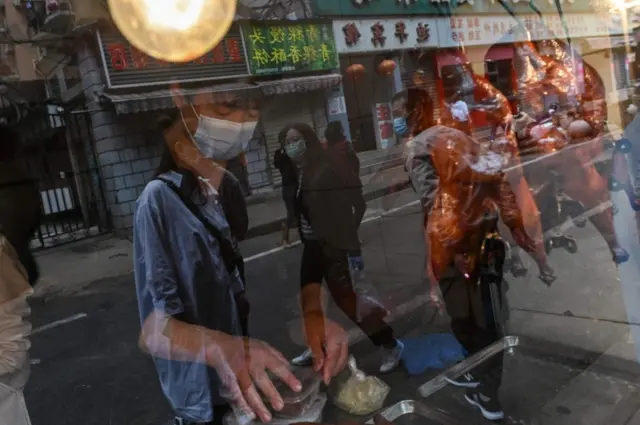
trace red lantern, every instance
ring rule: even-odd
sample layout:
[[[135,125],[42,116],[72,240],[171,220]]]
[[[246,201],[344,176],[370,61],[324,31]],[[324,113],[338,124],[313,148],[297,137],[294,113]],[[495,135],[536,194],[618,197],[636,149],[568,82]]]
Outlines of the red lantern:
[[[378,66],[377,70],[380,75],[386,76],[391,75],[394,71],[396,67],[396,65],[395,61],[387,59],[380,62]]]
[[[364,65],[360,64],[351,64],[347,69],[347,74],[348,74],[355,80],[361,78],[365,71]]]

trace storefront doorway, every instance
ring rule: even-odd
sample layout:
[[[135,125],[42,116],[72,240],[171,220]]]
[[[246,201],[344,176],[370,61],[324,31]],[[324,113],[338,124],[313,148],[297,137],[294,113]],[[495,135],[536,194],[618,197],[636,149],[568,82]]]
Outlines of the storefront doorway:
[[[341,72],[344,77],[343,82],[344,92],[353,146],[357,152],[377,150],[376,125],[374,114],[375,104],[389,102],[394,93],[393,77],[379,75],[376,70],[379,63],[384,58],[379,55],[343,55],[340,59]],[[348,67],[354,64],[361,64],[364,68],[364,73],[354,80],[347,71]]]

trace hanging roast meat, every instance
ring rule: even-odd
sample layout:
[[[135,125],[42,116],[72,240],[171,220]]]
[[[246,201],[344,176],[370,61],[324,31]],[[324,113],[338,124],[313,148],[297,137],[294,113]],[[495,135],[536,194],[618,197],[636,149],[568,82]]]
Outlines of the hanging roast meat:
[[[571,64],[575,61],[582,61],[578,54],[565,43],[559,40],[546,40],[539,43],[540,51],[530,42],[516,43],[514,64],[518,75],[518,84],[519,94],[530,115],[544,116],[544,97],[549,94],[556,94],[561,101],[560,109],[573,108],[563,133],[557,130],[550,133],[554,148],[562,144],[563,138],[568,148],[562,155],[556,155],[546,160],[546,164],[562,171],[564,184],[563,191],[572,198],[582,203],[587,210],[593,209],[609,201],[609,193],[606,181],[597,171],[592,162],[603,152],[603,141],[607,115],[605,89],[603,82],[593,67],[583,62],[584,76],[584,85],[578,80]],[[617,262],[625,261],[628,257],[626,251],[618,245],[614,232],[612,210],[610,208],[591,216],[590,220],[604,238]],[[554,119],[554,125],[560,123],[562,119]],[[540,146],[544,149],[542,143],[549,140],[541,139]]]
[[[424,152],[428,151],[438,178],[438,183],[426,230],[430,248],[430,277],[437,282],[450,264],[455,264],[463,274],[469,275],[477,268],[482,242],[487,232],[487,217],[498,214],[510,230],[516,242],[534,257],[543,275],[552,275],[546,263],[546,256],[541,240],[535,241],[526,228],[523,215],[514,192],[503,171],[511,158],[510,154],[487,143],[482,143],[456,129],[440,125],[432,127],[415,137],[410,148],[408,164],[415,164],[414,159],[424,157]]]

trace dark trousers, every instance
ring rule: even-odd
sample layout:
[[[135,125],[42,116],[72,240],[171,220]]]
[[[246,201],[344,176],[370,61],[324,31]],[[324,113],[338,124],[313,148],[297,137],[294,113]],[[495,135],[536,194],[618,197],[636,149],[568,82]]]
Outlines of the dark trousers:
[[[451,318],[451,325],[453,333],[464,348],[472,355],[491,345],[500,339],[491,294],[491,284],[500,291],[502,283],[504,256],[504,246],[501,241],[495,251],[490,251],[491,243],[487,243],[488,250],[481,257],[480,265],[475,273],[471,273],[471,278],[466,278],[452,265],[445,272],[440,281],[440,286],[447,312]],[[499,353],[489,359],[472,371],[481,384],[480,391],[491,397],[497,396],[501,383],[502,377],[503,355]]]
[[[351,280],[348,261],[348,252],[343,250],[335,250],[329,249],[318,241],[310,240],[304,240],[301,270],[301,286],[311,283],[320,283],[325,280],[332,297],[338,306],[352,321],[358,325],[375,346],[393,347],[396,343],[393,331],[381,315],[373,314],[357,320],[357,296]]]
[[[182,419],[177,417],[174,421],[174,425],[222,425],[224,416],[232,410],[229,404],[214,406],[213,410],[214,418],[212,421],[206,422],[195,422]]]

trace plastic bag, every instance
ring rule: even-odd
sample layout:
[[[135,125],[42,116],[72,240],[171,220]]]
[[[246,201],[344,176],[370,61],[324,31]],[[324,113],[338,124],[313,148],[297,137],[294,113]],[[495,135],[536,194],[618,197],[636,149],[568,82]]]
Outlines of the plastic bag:
[[[335,406],[350,414],[361,416],[370,414],[382,408],[385,400],[390,391],[390,387],[378,378],[373,376],[367,376],[356,368],[355,364],[355,360],[351,357],[349,368],[344,370],[339,378],[335,380],[329,391]]]
[[[349,256],[349,268],[351,278],[357,298],[356,311],[356,319],[359,323],[366,317],[378,315],[382,318],[388,317],[389,312],[379,300],[374,285],[366,279],[364,272],[364,262],[362,256]]]

